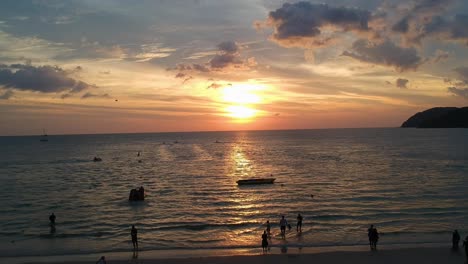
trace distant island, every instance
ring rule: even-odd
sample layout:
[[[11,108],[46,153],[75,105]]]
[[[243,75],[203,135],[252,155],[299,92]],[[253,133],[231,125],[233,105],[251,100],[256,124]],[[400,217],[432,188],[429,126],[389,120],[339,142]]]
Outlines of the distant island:
[[[417,113],[411,117],[400,126],[403,127],[430,128],[468,128],[468,107],[456,108],[458,107],[436,107]]]

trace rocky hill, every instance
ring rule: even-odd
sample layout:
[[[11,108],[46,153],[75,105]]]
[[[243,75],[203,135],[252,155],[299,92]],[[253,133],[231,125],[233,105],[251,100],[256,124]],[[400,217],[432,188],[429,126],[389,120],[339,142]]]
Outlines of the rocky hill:
[[[468,128],[468,107],[457,108],[455,107],[436,107],[417,113],[411,117],[400,126],[403,127],[431,128]]]

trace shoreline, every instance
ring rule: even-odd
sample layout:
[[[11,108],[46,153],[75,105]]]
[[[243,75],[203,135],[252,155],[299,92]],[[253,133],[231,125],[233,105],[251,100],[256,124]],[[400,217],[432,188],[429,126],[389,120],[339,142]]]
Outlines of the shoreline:
[[[133,250],[122,252],[106,252],[86,254],[79,254],[40,256],[0,257],[0,262],[12,264],[37,263],[65,263],[70,264],[93,263],[101,256],[106,256],[108,263],[140,263],[141,260],[147,263],[155,263],[163,261],[163,263],[207,263],[206,260],[213,261],[208,263],[238,263],[239,260],[233,261],[233,259],[246,258],[241,262],[254,263],[258,263],[258,258],[271,258],[275,255],[274,259],[294,259],[294,263],[300,263],[295,259],[308,260],[304,263],[317,260],[324,261],[318,263],[335,263],[327,260],[327,257],[334,258],[343,257],[342,261],[347,261],[347,256],[355,258],[359,263],[367,258],[375,258],[375,256],[388,257],[406,255],[410,259],[432,255],[439,258],[444,255],[449,258],[456,259],[457,263],[464,260],[464,251],[461,247],[458,251],[452,251],[449,244],[431,243],[424,244],[395,244],[379,245],[377,251],[370,251],[368,245],[343,246],[309,247],[272,247],[267,254],[263,254],[261,248],[202,249],[158,250],[139,251],[134,254]],[[394,262],[397,263],[404,263],[402,259]],[[414,260],[407,263],[421,263]],[[447,262],[440,262],[434,261],[434,263],[449,263]],[[276,264],[275,260],[272,260],[271,264]],[[383,261],[386,263],[394,263],[393,260],[391,262]]]

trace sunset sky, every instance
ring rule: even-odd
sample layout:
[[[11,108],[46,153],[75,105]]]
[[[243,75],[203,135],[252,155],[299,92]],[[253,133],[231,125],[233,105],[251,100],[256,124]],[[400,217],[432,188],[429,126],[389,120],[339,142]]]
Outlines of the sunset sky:
[[[45,129],[50,134],[55,134],[280,129],[361,127],[397,127],[414,113],[436,106],[466,106],[468,101],[468,0],[346,0],[301,1],[251,0],[221,1],[213,0],[107,1],[12,1],[0,1],[0,135],[38,135]]]

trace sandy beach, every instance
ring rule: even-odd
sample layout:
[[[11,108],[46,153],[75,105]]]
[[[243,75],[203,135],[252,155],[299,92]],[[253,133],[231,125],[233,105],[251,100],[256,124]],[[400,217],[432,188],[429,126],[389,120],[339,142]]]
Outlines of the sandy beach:
[[[201,263],[205,264],[212,263],[234,264],[241,263],[245,264],[262,263],[274,264],[287,263],[291,264],[314,263],[320,264],[323,263],[360,263],[364,264],[377,263],[381,264],[392,263],[406,264],[423,263],[465,263],[465,258],[463,248],[457,251],[453,251],[449,248],[437,248],[426,248],[384,249],[376,251],[338,251],[328,252],[306,253],[293,252],[289,253],[281,253],[277,251],[264,255],[260,253],[251,255],[252,251],[238,253],[248,255],[222,255],[224,251],[212,252],[209,254],[221,254],[217,256],[203,256],[204,251],[197,252],[192,250],[193,255],[189,258],[184,255],[186,252],[179,255],[174,255],[170,258],[166,258],[167,255],[158,256],[158,251],[144,252],[139,252],[139,256],[135,257],[131,252],[113,253],[106,255],[107,263],[116,263],[120,264],[129,263],[157,263],[180,264],[184,263],[197,264]],[[76,264],[95,263],[99,257],[99,254],[91,255],[61,256],[45,257],[47,256],[36,257],[10,258],[0,259],[2,263],[55,263]]]

